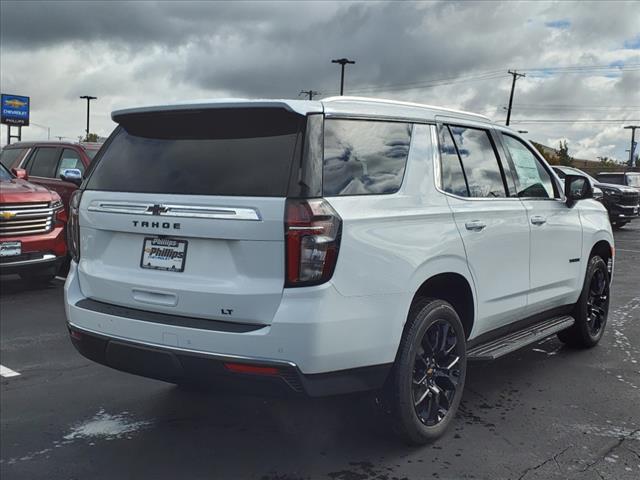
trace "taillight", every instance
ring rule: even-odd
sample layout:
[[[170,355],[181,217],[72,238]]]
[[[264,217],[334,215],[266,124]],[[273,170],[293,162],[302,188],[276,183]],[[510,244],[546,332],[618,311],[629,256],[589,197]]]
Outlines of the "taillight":
[[[324,199],[311,199],[307,200],[293,199],[288,199],[286,203],[285,222],[286,268],[285,287],[291,287],[315,285],[326,282],[331,278],[337,261],[340,239],[342,220],[335,210]]]
[[[67,245],[69,253],[74,261],[78,264],[80,257],[80,241],[79,218],[79,208],[82,194],[82,190],[76,190],[72,195],[69,204],[69,212],[67,226]]]

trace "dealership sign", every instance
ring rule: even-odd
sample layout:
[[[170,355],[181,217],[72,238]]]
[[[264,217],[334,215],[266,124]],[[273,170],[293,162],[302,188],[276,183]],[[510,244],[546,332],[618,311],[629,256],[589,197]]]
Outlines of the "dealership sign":
[[[2,124],[22,126],[29,126],[30,97],[13,95],[7,94],[0,94],[0,100],[1,110],[0,119]]]

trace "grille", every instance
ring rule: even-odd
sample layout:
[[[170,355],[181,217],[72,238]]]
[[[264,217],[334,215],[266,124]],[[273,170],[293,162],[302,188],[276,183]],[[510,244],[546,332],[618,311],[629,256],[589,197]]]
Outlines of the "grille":
[[[21,203],[19,204],[4,204],[0,205],[0,237],[26,235],[47,232],[52,229],[55,211],[50,203]]]
[[[624,193],[624,194],[620,196],[620,199],[619,204],[623,205],[632,206],[636,206],[639,204],[640,198],[640,194],[638,193],[632,192],[634,193]]]

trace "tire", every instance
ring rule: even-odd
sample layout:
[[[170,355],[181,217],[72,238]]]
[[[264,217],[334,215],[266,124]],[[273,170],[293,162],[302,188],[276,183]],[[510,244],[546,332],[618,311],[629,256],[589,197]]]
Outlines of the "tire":
[[[613,222],[612,225],[613,229],[618,230],[619,230],[625,226],[628,222]]]
[[[466,348],[464,331],[460,320],[454,308],[445,301],[433,299],[421,299],[411,308],[405,332],[400,344],[396,360],[385,390],[385,402],[388,407],[393,429],[407,443],[413,445],[421,445],[434,441],[444,433],[455,415],[461,399],[466,376]]]
[[[600,256],[594,255],[589,260],[582,291],[578,301],[575,305],[572,314],[576,321],[573,326],[558,333],[558,338],[568,345],[580,348],[591,348],[598,344],[603,335],[607,320],[610,300],[610,280],[606,262]]]

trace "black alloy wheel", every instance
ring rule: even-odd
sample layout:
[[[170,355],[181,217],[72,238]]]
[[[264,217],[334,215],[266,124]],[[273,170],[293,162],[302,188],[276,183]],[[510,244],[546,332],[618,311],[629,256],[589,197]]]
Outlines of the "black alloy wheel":
[[[587,300],[586,310],[588,330],[592,337],[598,336],[605,324],[608,311],[609,299],[609,283],[607,273],[601,269],[597,269],[591,278]]]
[[[572,315],[575,320],[574,325],[567,329],[558,333],[559,339],[568,345],[581,348],[590,348],[598,344],[604,333],[608,315],[610,299],[610,277],[606,262],[599,255],[593,255],[589,260],[585,276],[582,292],[573,309]]]
[[[438,320],[427,329],[417,350],[414,363],[412,389],[416,414],[422,423],[428,426],[433,426],[441,422],[451,408],[452,402],[460,382],[460,359],[464,353],[459,351],[459,341],[455,331],[449,322],[444,320]]]

